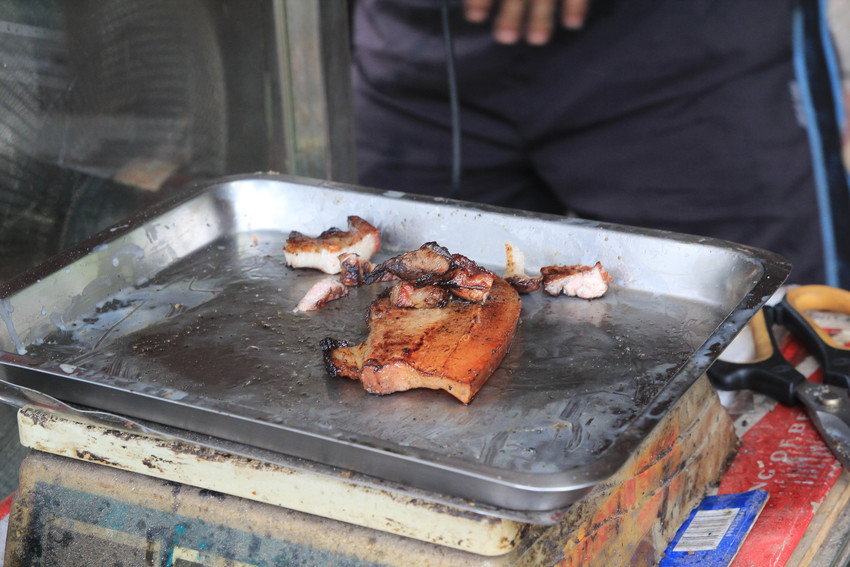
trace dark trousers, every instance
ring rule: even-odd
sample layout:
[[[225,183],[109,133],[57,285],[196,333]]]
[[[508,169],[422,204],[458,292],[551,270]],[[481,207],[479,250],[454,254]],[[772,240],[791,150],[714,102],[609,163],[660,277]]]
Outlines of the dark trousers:
[[[585,218],[722,238],[779,252],[795,264],[790,281],[803,283],[824,281],[822,240],[807,135],[799,108],[792,59],[790,2],[761,0],[596,0],[584,31],[558,30],[548,46],[498,45],[490,39],[490,24],[466,24],[457,8],[451,12],[461,109],[463,171],[459,199],[546,212],[571,212]],[[432,195],[450,196],[451,128],[446,65],[438,1],[356,0],[354,15],[354,77],[360,183],[364,185]]]

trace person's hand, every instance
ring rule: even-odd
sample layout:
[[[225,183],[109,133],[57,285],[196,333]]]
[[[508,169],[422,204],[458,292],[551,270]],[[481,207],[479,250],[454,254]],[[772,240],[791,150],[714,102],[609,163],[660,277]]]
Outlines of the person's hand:
[[[557,13],[557,6],[560,2],[560,24],[569,29],[577,29],[583,26],[591,0],[502,0],[495,17],[493,28],[493,37],[500,43],[512,44],[523,38],[530,44],[539,45],[547,43],[551,37],[556,23]],[[473,22],[482,22],[490,17],[494,4],[499,0],[464,0],[464,12],[467,20]]]

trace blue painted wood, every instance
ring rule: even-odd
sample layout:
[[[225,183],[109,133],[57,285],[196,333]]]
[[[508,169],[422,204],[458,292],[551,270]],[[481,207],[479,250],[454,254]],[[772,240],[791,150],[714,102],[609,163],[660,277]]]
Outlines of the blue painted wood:
[[[713,567],[727,567],[733,560],[768,499],[768,492],[759,490],[744,493],[719,495],[706,497],[699,506],[693,510],[668,547],[658,567],[684,567],[688,566]]]

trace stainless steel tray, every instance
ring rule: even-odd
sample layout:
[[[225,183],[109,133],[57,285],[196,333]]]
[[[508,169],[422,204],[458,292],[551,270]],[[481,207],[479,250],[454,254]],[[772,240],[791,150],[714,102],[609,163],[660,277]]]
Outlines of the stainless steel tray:
[[[0,377],[11,385],[30,388],[70,403],[179,428],[354,471],[415,488],[512,510],[536,512],[565,507],[615,471],[679,396],[696,380],[787,276],[789,264],[771,253],[720,241],[413,196],[276,175],[227,178],[196,189],[176,202],[142,213],[0,288]],[[315,313],[293,313],[293,307],[320,273],[285,267],[281,248],[291,229],[314,235],[331,226],[343,226],[350,213],[364,217],[382,230],[382,258],[432,240],[497,271],[504,269],[506,240],[524,251],[530,272],[543,265],[602,262],[614,278],[607,296],[593,302],[537,293],[524,296],[520,325],[511,350],[496,373],[468,406],[440,391],[413,391],[381,397],[367,394],[358,383],[326,374],[318,342],[327,336],[359,342],[366,334],[364,311],[381,286],[365,287]]]

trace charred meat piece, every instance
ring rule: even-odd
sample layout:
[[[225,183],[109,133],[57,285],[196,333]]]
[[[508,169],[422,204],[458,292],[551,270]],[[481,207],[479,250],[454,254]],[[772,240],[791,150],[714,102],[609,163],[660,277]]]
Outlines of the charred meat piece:
[[[573,296],[585,299],[592,299],[600,297],[605,294],[612,277],[603,268],[599,261],[593,266],[578,265],[562,266],[548,266],[540,269],[543,276],[543,286],[545,291],[552,295],[558,295],[562,293],[568,296]]]
[[[357,216],[348,216],[348,230],[344,231],[334,228],[326,230],[319,236],[315,238],[308,237],[297,231],[292,231],[289,236],[284,247],[284,255],[287,263],[294,268],[314,268],[330,274],[340,273],[340,266],[339,255],[346,253],[356,253],[362,261],[368,261],[380,248],[380,232],[368,222]]]
[[[399,255],[389,259],[375,267],[364,279],[364,283],[369,284],[379,281],[387,274],[391,274],[403,280],[418,286],[432,285],[440,280],[451,268],[452,257],[448,250],[434,242],[428,242],[416,250]]]
[[[351,252],[339,254],[340,272],[340,280],[345,286],[354,287],[362,285],[363,281],[363,265],[358,254]]]
[[[299,311],[303,312],[317,310],[325,306],[328,302],[348,295],[348,288],[337,277],[329,276],[323,278],[314,284],[303,297],[296,306],[295,311]]]
[[[397,276],[387,271],[382,274],[374,272],[381,265],[374,264],[370,262],[364,262],[362,264],[363,284],[396,281],[400,280]]]
[[[464,403],[469,403],[501,362],[511,343],[519,318],[521,303],[518,293],[501,278],[496,276],[486,301],[480,304],[461,301],[449,301],[443,308],[427,309],[411,309],[394,305],[387,294],[371,303],[367,319],[369,334],[364,342],[355,346],[329,338],[323,340],[321,344],[327,369],[331,375],[359,379],[366,390],[376,394],[385,394],[417,388],[444,389]]]
[[[528,276],[525,272],[525,256],[521,250],[506,242],[505,244],[506,252],[506,263],[505,280],[517,290],[520,294],[526,294],[538,290],[541,284],[542,276],[534,277]]]
[[[487,298],[495,277],[494,273],[479,266],[468,258],[459,254],[452,255],[451,269],[441,285],[449,288],[454,295],[462,299],[476,303],[483,303]]]
[[[445,307],[450,298],[450,292],[445,288],[438,286],[432,286],[416,287],[409,282],[399,281],[390,290],[390,301],[393,306],[404,308],[440,308]]]
[[[364,284],[367,277],[379,266],[368,261],[362,261],[357,253],[344,253],[339,256],[341,280],[344,284],[350,287],[356,287]],[[386,271],[383,276],[379,277],[374,281],[369,283],[397,281],[398,277]],[[373,278],[378,276],[377,273]]]
[[[536,291],[541,287],[542,277],[532,277],[525,275],[513,275],[505,278],[508,283],[521,294],[527,294]]]

